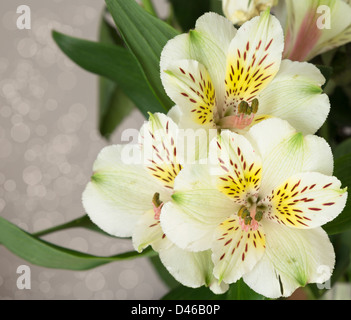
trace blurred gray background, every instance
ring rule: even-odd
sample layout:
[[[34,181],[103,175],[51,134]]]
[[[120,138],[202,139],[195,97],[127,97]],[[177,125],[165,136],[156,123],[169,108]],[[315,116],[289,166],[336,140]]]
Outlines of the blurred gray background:
[[[81,202],[81,195],[90,177],[93,163],[99,151],[108,143],[100,137],[97,128],[97,77],[77,67],[61,52],[51,38],[52,29],[74,36],[96,41],[100,16],[104,6],[104,0],[36,0],[26,1],[2,0],[0,6],[0,215],[27,231],[34,232],[67,222],[85,214]],[[87,271],[71,271],[48,269],[32,265],[9,252],[6,248],[0,245],[0,300],[5,299],[158,299],[168,292],[148,260],[143,258],[125,262],[115,262]],[[102,256],[133,250],[130,241],[105,237],[82,229],[72,229],[47,236],[43,239],[69,248]],[[119,143],[122,130],[126,128],[139,128],[144,120],[138,111],[133,111],[113,135],[109,144]],[[15,284],[19,276],[16,272],[18,265],[27,264],[31,270],[31,290],[19,290]],[[18,5],[28,5],[31,10],[31,30],[18,30],[16,25]],[[167,9],[166,0],[155,1],[161,16]]]

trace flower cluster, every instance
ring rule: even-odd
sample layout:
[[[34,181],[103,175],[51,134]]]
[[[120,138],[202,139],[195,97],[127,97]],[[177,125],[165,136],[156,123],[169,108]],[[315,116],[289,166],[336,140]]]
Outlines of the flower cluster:
[[[330,278],[335,264],[335,253],[327,235],[321,226],[335,218],[345,207],[347,193],[337,178],[333,177],[333,156],[327,141],[313,134],[325,123],[330,108],[329,99],[322,89],[325,79],[319,70],[311,63],[288,60],[281,57],[292,58],[303,44],[295,25],[285,36],[280,23],[268,9],[236,29],[230,21],[216,13],[207,13],[197,20],[195,29],[175,37],[164,47],[160,61],[161,78],[165,91],[175,104],[168,114],[154,113],[141,128],[137,145],[110,145],[101,151],[94,165],[92,177],[83,194],[83,204],[92,221],[105,231],[117,237],[132,237],[134,248],[140,252],[150,245],[158,253],[162,262],[175,279],[189,287],[207,286],[215,293],[225,292],[231,284],[242,278],[255,291],[267,297],[274,298],[291,295],[296,288],[311,283],[322,283]],[[294,60],[305,60],[321,49],[311,52],[310,48]],[[271,1],[249,1],[253,11]],[[323,36],[312,47],[323,46]]]

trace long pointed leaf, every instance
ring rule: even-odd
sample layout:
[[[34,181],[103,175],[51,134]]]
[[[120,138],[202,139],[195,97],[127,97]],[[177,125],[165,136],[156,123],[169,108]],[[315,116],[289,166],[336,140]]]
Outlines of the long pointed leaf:
[[[99,130],[101,135],[109,140],[110,136],[118,126],[130,113],[134,108],[134,104],[123,92],[119,85],[115,82],[104,77],[100,77],[99,82]],[[109,11],[105,8],[102,15],[99,30],[99,43],[105,43],[119,46],[123,46],[123,41],[117,32],[116,28],[111,25],[107,20],[106,15]]]
[[[176,36],[178,32],[168,24],[150,14],[137,4],[135,0],[106,0],[107,6],[115,22],[127,45],[133,53],[138,61],[155,93],[162,103],[167,109],[171,108],[174,104],[167,95],[163,88],[160,77],[160,69],[159,65],[161,52],[168,40]]]
[[[157,254],[150,249],[145,250],[140,254],[136,252],[129,252],[107,257],[100,257],[61,247],[43,240],[37,238],[1,217],[0,218],[0,241],[5,247],[16,255],[33,264],[49,268],[76,270],[85,270],[97,267],[110,262],[136,258],[139,257],[151,256]]]
[[[76,38],[65,35],[53,30],[53,38],[64,53],[73,61],[85,70],[105,77],[117,83],[123,91],[135,104],[146,117],[148,112],[163,112],[167,111],[162,105],[152,91],[140,69],[137,62],[132,54],[127,49],[114,45],[95,42]]]

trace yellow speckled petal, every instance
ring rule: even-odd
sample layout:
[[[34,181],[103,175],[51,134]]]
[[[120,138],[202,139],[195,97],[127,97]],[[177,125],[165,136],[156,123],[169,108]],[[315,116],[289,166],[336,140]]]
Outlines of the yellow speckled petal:
[[[286,180],[278,187],[274,189],[270,195],[263,199],[262,203],[268,207],[266,214],[266,218],[291,227],[302,228],[313,228],[321,226],[335,218],[341,212],[345,205],[347,197],[346,189],[341,189],[341,183],[337,178],[328,176],[318,173],[302,173],[294,176]]]
[[[261,14],[261,17],[257,17],[244,24],[238,31],[235,37],[230,45],[227,60],[227,66],[225,79],[226,91],[225,110],[229,108],[235,111],[238,104],[242,100],[250,102],[272,81],[279,69],[284,43],[283,36],[283,32],[279,22],[276,18],[270,15],[269,10]]]
[[[176,144],[178,131],[178,127],[170,118],[165,115],[160,113],[150,115],[149,121],[145,123],[141,130],[141,142],[144,161],[144,165],[147,171],[167,188],[172,190],[175,178],[182,168],[182,166],[179,162],[177,152],[177,148]]]
[[[250,143],[242,136],[229,131],[224,131],[217,139],[211,143],[210,151],[213,154],[217,155],[218,167],[216,171],[217,179],[217,188],[223,193],[234,200],[238,204],[245,205],[249,196],[256,197],[260,186],[262,171],[261,162],[260,158],[256,155],[254,150]]]
[[[246,273],[252,270],[253,268],[263,255],[265,251],[265,234],[261,225],[257,230],[250,229],[247,231],[242,230],[238,217],[233,215],[216,228],[215,239],[212,249],[213,252],[212,259],[214,263],[214,275],[221,281],[228,283],[232,283],[238,280]]]
[[[164,70],[166,74],[163,79],[166,92],[181,109],[184,117],[190,117],[196,125],[207,125],[214,126],[214,118],[216,110],[216,96],[215,89],[209,74],[205,67],[197,61],[191,60],[181,60]]]

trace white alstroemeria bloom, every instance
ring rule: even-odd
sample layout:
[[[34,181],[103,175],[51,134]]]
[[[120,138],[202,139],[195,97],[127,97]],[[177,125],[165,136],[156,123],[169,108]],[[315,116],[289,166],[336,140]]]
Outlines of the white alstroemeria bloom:
[[[332,176],[333,160],[331,149],[324,139],[311,135],[304,136],[283,120],[275,118],[266,120],[252,127],[245,136],[226,130],[210,143],[209,163],[205,165],[196,164],[186,168],[175,178],[173,201],[164,205],[161,220],[161,225],[168,238],[180,247],[194,252],[211,249],[214,266],[214,276],[221,282],[232,283],[243,277],[244,281],[255,291],[267,297],[274,298],[291,295],[295,289],[308,283],[323,283],[330,278],[335,262],[335,254],[328,237],[321,226],[336,217],[344,208],[347,197],[346,188],[342,190],[340,181]]]
[[[91,180],[87,185],[82,197],[84,207],[91,220],[104,231],[114,236],[121,237],[132,237],[134,248],[139,252],[151,245],[154,250],[158,252],[161,260],[172,275],[180,282],[190,287],[209,286],[212,291],[220,293],[227,289],[226,284],[219,285],[217,280],[212,276],[213,265],[210,251],[196,253],[183,250],[176,246],[167,238],[160,225],[160,218],[164,204],[170,201],[175,177],[182,169],[182,141],[178,143],[178,127],[169,117],[163,114],[153,114],[140,130],[140,144],[130,145],[114,145],[105,147],[99,154],[94,164]]]
[[[285,0],[286,10],[286,17],[283,18],[287,23],[285,29],[285,43],[284,57],[295,61],[307,61],[320,54],[347,43],[351,41],[351,5],[349,0],[305,0],[301,1],[291,0]]]
[[[214,13],[206,13],[197,20],[195,29],[186,34],[181,34],[168,42],[162,52],[160,65],[162,83],[167,93],[175,103],[180,114],[178,125],[182,128],[221,128],[243,133],[252,125],[266,118],[277,117],[286,120],[299,131],[308,134],[315,133],[322,125],[326,119],[330,109],[330,104],[327,95],[322,93],[321,87],[326,80],[319,70],[312,64],[282,60],[284,41],[283,31],[278,20],[267,11],[252,19],[236,30],[230,21],[223,17]]]
[[[240,25],[256,16],[260,15],[261,12],[266,10],[266,9],[276,5],[278,2],[278,0],[222,0],[222,7],[224,15],[236,25]]]

